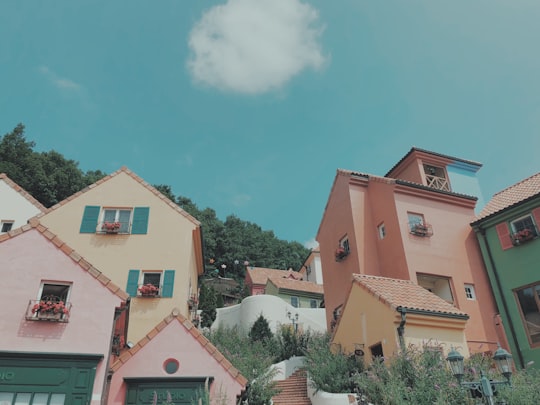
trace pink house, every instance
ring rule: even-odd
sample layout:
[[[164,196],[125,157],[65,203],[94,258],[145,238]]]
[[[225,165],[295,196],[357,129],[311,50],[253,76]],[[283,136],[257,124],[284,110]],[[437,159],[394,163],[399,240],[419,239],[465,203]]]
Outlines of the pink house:
[[[200,332],[177,308],[175,310],[130,349],[122,353],[118,360],[111,366],[112,376],[108,404],[126,405],[150,404],[155,399],[159,405],[169,397],[176,404],[191,404],[196,395],[203,391],[206,383],[209,388],[212,403],[227,405],[237,404],[237,398],[245,388],[247,381],[217,349]]]
[[[97,404],[102,403],[106,389],[106,380],[113,336],[113,322],[128,298],[127,294],[95,268],[48,229],[33,220],[29,224],[0,235],[0,272],[3,281],[0,323],[0,403]]]
[[[354,274],[370,275],[412,281],[431,292],[469,316],[465,331],[469,351],[473,353],[496,350],[498,341],[503,345],[506,340],[475,236],[469,225],[475,217],[475,209],[480,191],[475,177],[481,164],[416,148],[412,148],[384,177],[346,170],[337,171],[317,236],[319,242],[324,282],[328,329],[341,317]],[[390,355],[393,344],[386,346],[381,338],[382,350]],[[350,341],[359,341],[357,336]]]

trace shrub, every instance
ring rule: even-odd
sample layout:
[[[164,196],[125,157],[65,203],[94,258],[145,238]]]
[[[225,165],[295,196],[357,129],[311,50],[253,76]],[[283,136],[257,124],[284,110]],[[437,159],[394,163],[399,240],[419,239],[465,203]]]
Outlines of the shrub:
[[[311,335],[310,331],[302,332],[304,331],[296,331],[289,325],[282,325],[276,337],[277,352],[275,360],[277,362],[283,361],[295,356],[304,356],[308,348]]]
[[[273,338],[273,335],[270,329],[269,324],[262,314],[261,314],[254,323],[248,335],[252,342],[259,341],[265,344]]]

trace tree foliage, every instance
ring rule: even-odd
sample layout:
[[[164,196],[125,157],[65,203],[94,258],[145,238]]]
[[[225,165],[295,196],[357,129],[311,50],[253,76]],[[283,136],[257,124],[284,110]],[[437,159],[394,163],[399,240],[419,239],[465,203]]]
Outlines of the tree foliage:
[[[260,226],[231,215],[223,221],[219,219],[212,208],[199,209],[191,199],[181,196],[175,196],[170,185],[159,184],[154,186],[172,201],[176,203],[201,223],[203,232],[203,240],[206,268],[209,274],[219,274],[224,277],[232,277],[238,280],[244,280],[245,263],[255,266],[282,269],[299,269],[310,251],[297,242],[290,242],[278,239],[272,231],[262,230]],[[0,172],[4,172],[46,207],[50,207],[107,175],[98,169],[84,172],[78,167],[78,162],[66,158],[56,151],[40,152],[34,151],[35,143],[26,139],[23,125],[19,124],[9,133],[0,138]]]
[[[217,299],[216,292],[211,286],[207,286],[205,283],[201,283],[200,288],[199,300],[199,304],[198,308],[202,310],[201,319],[201,327],[210,327],[214,321],[216,317]]]
[[[265,317],[264,317],[262,312],[254,323],[248,335],[252,342],[259,341],[265,344],[273,337],[273,333],[271,332],[269,324]]]

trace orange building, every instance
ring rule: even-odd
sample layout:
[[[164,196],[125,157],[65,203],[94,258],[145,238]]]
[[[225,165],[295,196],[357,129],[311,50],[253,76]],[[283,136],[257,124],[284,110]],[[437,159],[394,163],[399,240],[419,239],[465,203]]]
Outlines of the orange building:
[[[503,345],[506,340],[475,236],[470,226],[475,217],[475,207],[480,195],[476,174],[481,164],[416,148],[412,148],[384,177],[338,169],[317,235],[319,243],[324,282],[327,323],[330,330],[343,311],[355,273],[412,281],[425,288],[469,316],[465,329],[468,349],[471,353],[496,350],[499,340]]]

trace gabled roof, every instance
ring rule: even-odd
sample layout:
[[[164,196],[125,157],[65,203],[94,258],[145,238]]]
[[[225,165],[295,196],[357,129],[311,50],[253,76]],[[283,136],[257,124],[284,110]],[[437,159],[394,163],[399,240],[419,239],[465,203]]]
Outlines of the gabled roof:
[[[12,180],[4,173],[0,173],[0,179],[4,180],[5,183],[18,193],[29,202],[42,212],[42,213],[46,211],[46,207],[45,207],[30,194],[20,186]]]
[[[124,301],[128,300],[129,295],[86,260],[72,248],[60,239],[57,235],[53,233],[35,219],[30,219],[28,224],[10,231],[4,234],[0,234],[0,243],[16,237],[24,233],[34,229],[43,235],[49,242],[54,244],[58,249],[78,264],[80,268],[88,273],[106,287],[114,294]]]
[[[172,313],[166,317],[144,337],[131,348],[122,353],[116,362],[112,365],[111,370],[116,371],[125,363],[135,355],[143,347],[158,335],[166,326],[172,322],[178,322],[209,354],[212,357],[242,386],[246,385],[248,381],[219,351],[187,318],[180,314],[178,309],[173,309]]]
[[[284,289],[296,291],[303,292],[313,293],[323,295],[324,291],[323,285],[318,284],[311,282],[299,280],[284,278],[269,278],[267,282],[272,283],[279,289]]]
[[[294,278],[295,280],[302,279],[302,274],[291,270],[283,270],[266,268],[254,267],[248,267],[247,270],[250,276],[253,283],[254,284],[266,285],[266,283],[269,278],[273,279]]]
[[[49,208],[42,214],[38,215],[38,217],[42,216],[66,204],[72,200],[107,181],[113,178],[119,174],[124,173],[128,175],[163,201],[163,202],[196,225],[196,226],[200,226],[200,222],[160,192],[154,187],[152,186],[125,166],[122,166],[120,169],[108,175],[94,183],[86,187],[82,190],[70,196],[64,200]]]
[[[359,285],[378,299],[394,309],[402,308],[429,313],[435,316],[450,315],[460,317],[467,319],[468,315],[431,292],[415,283],[409,280],[405,280],[374,276],[359,274],[353,274],[353,280]]]
[[[539,172],[495,194],[482,210],[475,220],[475,222],[488,217],[527,200],[534,197],[540,196],[540,172]]]

